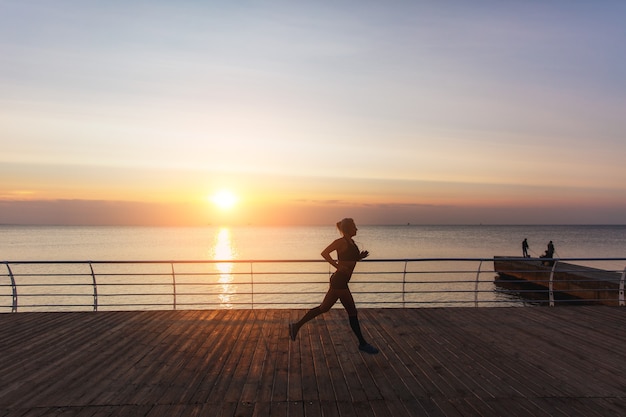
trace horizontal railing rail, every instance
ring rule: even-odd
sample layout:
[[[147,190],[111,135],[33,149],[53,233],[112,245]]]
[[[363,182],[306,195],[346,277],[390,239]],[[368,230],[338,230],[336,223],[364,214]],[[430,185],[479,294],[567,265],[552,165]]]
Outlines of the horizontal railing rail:
[[[0,312],[37,311],[70,311],[243,308],[309,308],[319,304],[328,287],[328,280],[332,272],[325,260],[174,260],[138,261],[123,260],[119,261],[4,261],[4,272],[0,273]],[[624,306],[625,258],[581,258],[553,259],[496,257],[492,258],[449,258],[369,259],[361,262],[353,276],[350,286],[359,307],[405,308],[409,307],[553,305],[564,303],[596,303]],[[495,265],[500,262],[509,262],[507,271],[497,270]],[[533,275],[530,283],[515,277],[525,274]],[[590,288],[602,289],[590,296]],[[568,290],[561,289],[564,282],[568,284]]]

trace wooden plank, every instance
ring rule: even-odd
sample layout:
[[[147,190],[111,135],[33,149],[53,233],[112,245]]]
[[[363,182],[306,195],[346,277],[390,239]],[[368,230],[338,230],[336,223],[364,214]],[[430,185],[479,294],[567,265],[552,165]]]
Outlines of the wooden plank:
[[[244,330],[251,314],[249,310],[247,311],[235,311],[237,318],[234,322],[234,332],[229,332],[230,336],[230,342],[227,354],[219,360],[221,366],[218,365],[219,372],[215,374],[215,382],[206,402],[216,402],[224,401],[225,396],[232,381],[235,370],[245,347],[245,338],[246,331]]]
[[[289,402],[288,392],[289,394],[289,359],[290,341],[287,335],[286,327],[275,325],[274,330],[270,335],[272,342],[270,346],[273,354],[274,362],[274,369],[271,396],[271,402],[280,404]],[[282,407],[278,409],[283,410],[287,409]]]
[[[30,401],[37,402],[49,395],[53,396],[74,394],[75,392],[72,388],[77,386],[74,382],[82,375],[89,377],[92,365],[103,359],[97,355],[91,355],[88,346],[98,346],[106,335],[94,320],[96,317],[91,313],[84,313],[80,315],[76,313],[68,313],[74,319],[83,319],[83,314],[87,314],[82,326],[69,334],[65,334],[49,347],[42,346],[42,352],[36,356],[42,358],[47,358],[46,363],[38,360],[37,364],[41,367],[37,373],[27,373],[28,377],[42,380],[48,383],[31,386],[31,392],[21,399],[22,403],[26,397]],[[72,368],[71,364],[77,360],[81,360],[81,368]],[[117,327],[116,321],[110,320],[109,325]],[[62,373],[58,373],[57,369],[67,369]],[[118,315],[123,320],[125,315]],[[78,347],[81,342],[84,348]],[[59,356],[59,352],[64,353]],[[42,378],[41,373],[45,373]]]
[[[261,369],[261,382],[258,388],[255,401],[258,403],[271,405],[274,385],[275,374],[278,351],[277,338],[269,336],[271,324],[265,323],[264,327],[266,339],[262,342],[267,344],[264,349],[264,354],[263,365]],[[271,320],[271,315],[269,315],[268,321]]]
[[[323,355],[320,359],[328,371],[328,375],[329,379],[325,383],[332,386],[333,394],[333,400],[343,402],[350,398],[350,392],[345,379],[337,354],[337,349],[343,349],[344,345],[336,345],[333,341],[332,332],[346,331],[344,328],[340,329],[338,325],[338,314],[327,314],[329,313],[317,317],[314,321],[321,325],[316,327],[320,333],[321,351]],[[348,325],[343,319],[341,328]],[[341,311],[342,318],[344,313]],[[334,312],[339,313],[336,309]],[[333,329],[331,333],[330,327]]]
[[[507,393],[495,393],[496,397],[501,396],[514,397],[518,395],[530,397],[552,395],[565,395],[558,384],[554,384],[553,376],[536,365],[545,359],[542,353],[538,357],[540,361],[529,361],[527,356],[542,348],[525,326],[517,327],[508,321],[508,309],[503,310],[501,317],[487,322],[483,321],[471,320],[475,309],[467,309],[468,321],[478,324],[466,327],[464,335],[458,335],[474,345],[477,352],[471,352],[474,356],[479,352],[483,355],[489,355],[490,361],[482,361],[482,367],[490,370],[497,380],[493,382],[501,382],[503,388],[511,391]],[[519,347],[529,342],[533,341],[533,348],[530,352],[520,351]],[[498,349],[486,349],[490,346],[497,346]],[[494,378],[486,375],[484,379],[489,380]],[[544,378],[538,377],[543,374]]]
[[[382,327],[393,328],[394,325],[387,315],[387,311],[383,310],[380,315],[376,317],[368,311],[360,314],[370,314],[370,322],[375,325],[370,327],[372,340],[385,343],[377,343],[380,353],[372,357],[373,366],[368,366],[367,368],[382,397],[396,406],[401,405],[403,409],[397,410],[396,415],[405,411],[414,411],[416,406],[412,405],[409,410],[403,405],[416,401],[419,396],[425,391],[419,380],[414,379],[414,377],[406,363],[401,363],[393,360],[397,351],[393,345],[393,338],[392,333],[386,333]],[[415,403],[419,409],[419,403],[415,402]],[[426,410],[421,410],[424,414]]]
[[[214,341],[211,340],[211,336],[216,330],[220,320],[215,310],[198,310],[192,318],[195,331],[191,333],[190,342],[184,351],[184,356],[185,360],[180,373],[177,378],[176,383],[184,388],[178,401],[185,403],[190,402],[193,395],[200,386],[203,380],[204,374],[203,370],[208,369],[211,365],[211,356],[208,354],[214,346]]]
[[[151,337],[157,338],[155,332],[142,332],[143,329],[150,328],[161,317],[167,317],[147,313],[135,314],[125,311],[121,317],[126,319],[123,325],[100,332],[104,337],[86,349],[84,354],[97,362],[91,364],[83,357],[74,356],[75,360],[85,364],[84,368],[89,370],[84,376],[82,392],[76,393],[85,404],[99,404],[101,400],[128,403],[121,398],[125,390],[129,396],[134,394],[128,391],[134,387],[131,383],[129,369],[133,369],[136,363],[145,356],[145,347],[155,342]],[[97,385],[98,391],[92,388]]]
[[[297,340],[294,342],[290,352],[295,361],[299,362],[300,370],[300,385],[302,392],[302,399],[305,403],[316,404],[318,407],[306,407],[305,405],[305,412],[310,408],[312,409],[310,413],[321,410],[319,406],[320,393],[318,392],[319,387],[317,382],[315,365],[311,337],[311,326],[304,326],[299,332]],[[298,312],[296,320],[305,312]]]
[[[196,311],[188,311],[181,319],[174,323],[176,329],[165,342],[171,345],[170,356],[166,358],[166,362],[163,366],[162,370],[163,376],[158,378],[164,382],[159,384],[155,393],[156,396],[155,403],[160,404],[177,404],[184,398],[189,386],[189,382],[197,372],[197,368],[188,366],[189,361],[197,362],[198,351],[202,345],[201,341],[197,339],[198,333],[198,319],[202,316]]]
[[[271,311],[267,310],[254,310],[251,337],[248,343],[252,349],[249,367],[245,382],[243,385],[239,401],[247,403],[253,403],[257,401],[257,396],[263,381],[263,370],[267,363],[268,358],[271,353],[267,338],[265,334],[271,329]]]
[[[439,318],[432,319],[433,315],[428,316],[431,323],[446,331],[440,331],[438,338],[441,348],[450,352],[448,353],[455,356],[453,360],[457,363],[455,374],[466,380],[465,384],[472,384],[479,387],[479,396],[487,398],[507,397],[525,395],[538,395],[540,390],[534,387],[532,380],[518,384],[523,378],[511,368],[516,359],[498,349],[493,349],[491,344],[481,343],[480,338],[491,332],[498,332],[498,326],[493,323],[485,323],[473,318],[474,309],[470,308],[464,310],[467,319],[462,323],[452,327],[452,324],[441,327],[440,320],[451,323],[450,319],[445,312],[438,314]],[[476,361],[476,354],[489,359],[488,361]],[[471,389],[476,394],[475,388]]]
[[[476,384],[474,379],[478,376],[471,367],[474,361],[466,360],[465,353],[468,349],[450,336],[461,331],[457,324],[449,319],[445,312],[438,312],[429,310],[424,313],[430,325],[437,328],[438,332],[425,339],[428,344],[425,349],[432,357],[432,365],[436,374],[447,381],[454,394],[447,394],[448,397],[460,396],[465,397],[474,396],[490,398],[491,394],[487,391],[484,384]],[[416,339],[416,343],[421,342]]]
[[[198,374],[201,375],[190,388],[186,396],[191,403],[202,403],[206,402],[209,395],[220,375],[221,370],[230,352],[231,345],[233,342],[233,337],[232,333],[238,331],[238,327],[232,325],[235,314],[230,314],[220,311],[220,314],[214,319],[215,325],[208,329],[204,336],[201,347],[205,353],[200,358],[200,363],[195,364]]]
[[[349,396],[341,399],[353,402],[361,402],[366,401],[368,397],[366,393],[357,370],[358,367],[364,368],[363,363],[363,358],[359,354],[356,345],[352,340],[347,340],[354,337],[353,334],[342,334],[334,335],[337,361],[339,368],[343,376]],[[358,365],[354,364],[358,361]]]
[[[303,401],[303,413],[304,417],[321,417],[323,416],[322,412],[321,405],[318,401]]]
[[[579,341],[572,340],[565,334],[561,335],[558,344],[553,342],[554,329],[545,326],[542,322],[547,320],[543,317],[540,321],[528,320],[524,323],[511,323],[507,329],[502,329],[503,335],[507,340],[502,342],[508,344],[510,350],[516,350],[521,343],[526,343],[533,340],[533,348],[523,352],[522,356],[518,360],[523,366],[517,366],[516,369],[528,371],[527,379],[534,379],[543,382],[543,391],[544,395],[560,397],[576,396],[580,390],[586,391],[593,390],[593,387],[588,387],[588,378],[572,379],[567,375],[584,371],[594,371],[587,366],[592,359],[587,357],[587,349],[593,348],[593,345],[586,346]],[[574,324],[561,321],[561,329]],[[527,318],[533,318],[531,313]],[[575,360],[576,356],[579,356],[579,360]],[[538,374],[544,374],[543,378]],[[602,385],[601,381],[597,382]]]
[[[291,320],[288,314],[279,323],[276,338],[283,341],[283,345],[288,349],[288,388],[287,397],[292,401],[301,401],[305,398],[304,389],[317,389],[311,385],[311,377],[312,367],[305,368],[312,363],[306,359],[310,359],[310,353],[302,350],[306,338],[299,336],[295,342],[290,340],[288,329],[288,324]],[[304,413],[304,407],[301,412]]]
[[[325,353],[322,346],[322,339],[320,334],[320,330],[322,326],[318,324],[318,321],[314,320],[304,325],[309,331],[309,339],[311,346],[311,355],[313,362],[315,376],[316,380],[317,390],[319,397],[317,400],[324,402],[335,402],[336,398],[331,381],[329,368],[326,361]]]
[[[368,402],[375,417],[391,417],[405,415],[407,411],[403,411],[402,414],[397,414],[394,412],[397,408],[390,407],[391,402],[387,402],[381,399],[379,400],[372,400]]]
[[[398,365],[395,369],[399,375],[398,379],[407,387],[412,397],[416,399],[450,395],[454,395],[454,391],[447,382],[437,375],[438,367],[438,362],[427,349],[429,344],[428,328],[423,324],[427,322],[417,320],[409,314],[405,314],[392,317],[388,328],[383,327],[384,338],[389,344],[386,349],[389,353],[389,359],[398,358],[393,363]]]
[[[617,307],[581,306],[549,308],[456,308],[396,310],[359,310],[365,336],[382,350],[377,356],[360,353],[343,309],[334,309],[303,327],[296,342],[290,342],[287,333],[288,318],[300,316],[302,311],[276,310],[232,310],[71,313],[34,313],[0,314],[0,369],[8,371],[0,374],[0,416],[50,415],[95,416],[116,414],[186,416],[204,415],[231,416],[377,416],[423,415],[438,416],[469,415],[553,416],[566,415],[619,415],[626,400],[626,363],[626,333],[624,327],[626,310]]]
[[[226,401],[239,402],[241,408],[241,403],[242,391],[249,379],[251,365],[255,356],[255,352],[263,353],[263,343],[256,328],[257,324],[256,318],[257,312],[251,310],[249,315],[245,320],[245,324],[239,334],[240,338],[237,342],[238,348],[236,351],[237,361],[233,366],[230,384],[222,397]],[[258,361],[261,357],[257,355],[256,360]],[[252,337],[253,333],[256,334],[256,338]],[[249,402],[243,401],[247,404]]]

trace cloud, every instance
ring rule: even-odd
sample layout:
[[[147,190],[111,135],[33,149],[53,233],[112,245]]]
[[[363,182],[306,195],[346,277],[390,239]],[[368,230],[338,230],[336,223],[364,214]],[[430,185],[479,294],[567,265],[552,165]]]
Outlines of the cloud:
[[[173,204],[91,200],[41,200],[37,201],[0,201],[0,223],[7,224],[52,225],[117,225],[152,226],[156,225],[171,226],[177,226],[193,224],[201,224],[201,213],[198,208],[190,204]]]

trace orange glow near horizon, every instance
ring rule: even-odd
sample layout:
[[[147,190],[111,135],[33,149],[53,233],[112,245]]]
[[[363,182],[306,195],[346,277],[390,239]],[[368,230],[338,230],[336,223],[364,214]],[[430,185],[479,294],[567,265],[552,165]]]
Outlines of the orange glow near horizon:
[[[496,221],[500,223],[561,221],[563,213],[578,213],[567,222],[587,222],[619,223],[625,202],[623,195],[612,190],[588,190],[583,188],[521,185],[478,184],[465,182],[404,181],[375,180],[364,178],[337,178],[290,176],[234,175],[209,173],[176,176],[153,172],[155,180],[143,188],[129,180],[122,187],[74,184],[70,191],[53,195],[55,188],[30,194],[7,192],[0,198],[0,213],[6,224],[49,224],[182,226],[237,226],[242,225],[273,226],[333,224],[342,217],[355,217],[361,224],[432,223],[470,223]],[[223,184],[223,188],[215,188],[214,184]]]

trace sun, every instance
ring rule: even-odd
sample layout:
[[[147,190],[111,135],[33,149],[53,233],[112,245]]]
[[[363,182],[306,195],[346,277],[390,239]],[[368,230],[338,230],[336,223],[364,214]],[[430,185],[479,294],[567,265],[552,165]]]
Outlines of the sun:
[[[215,206],[222,210],[229,210],[233,208],[236,204],[238,200],[237,196],[233,192],[229,190],[219,190],[209,198]]]

